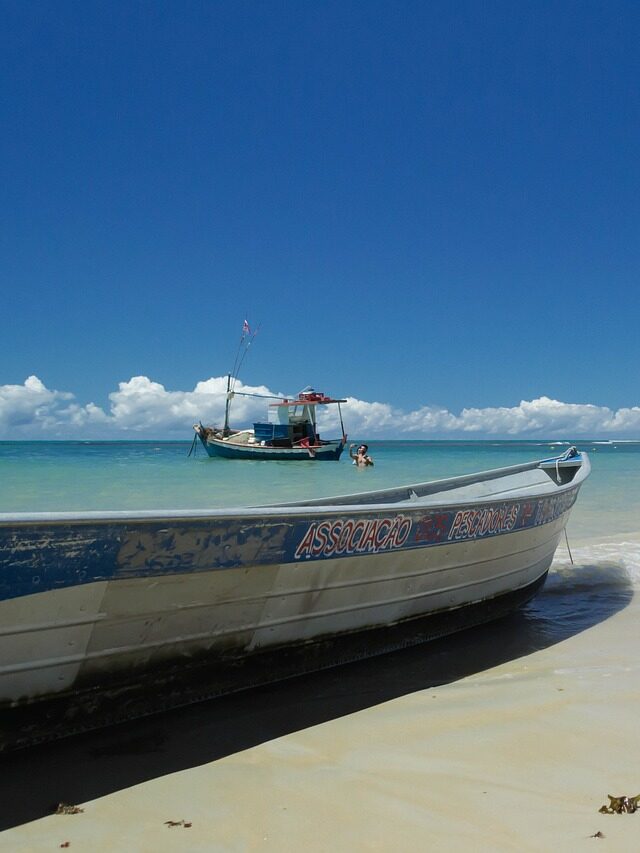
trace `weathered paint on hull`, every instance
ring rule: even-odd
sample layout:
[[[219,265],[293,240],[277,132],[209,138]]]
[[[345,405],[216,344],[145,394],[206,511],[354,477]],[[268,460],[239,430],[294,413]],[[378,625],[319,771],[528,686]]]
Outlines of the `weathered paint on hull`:
[[[232,443],[221,440],[200,438],[207,453],[210,457],[218,456],[230,459],[240,459],[280,461],[338,461],[344,449],[344,444],[340,442],[336,444],[322,446],[311,453],[308,449],[271,447],[256,445],[249,446],[233,445]]]
[[[565,516],[549,525],[472,543],[454,543],[382,553],[308,562],[246,563],[230,553],[226,566],[211,566],[207,555],[212,549],[200,539],[204,531],[192,533],[183,528],[109,531],[121,545],[120,556],[128,554],[128,570],[111,574],[105,565],[93,567],[105,579],[73,584],[61,574],[48,591],[1,600],[0,619],[3,636],[0,672],[0,704],[18,703],[99,682],[110,672],[137,671],[178,658],[188,658],[203,651],[214,655],[242,656],[271,646],[278,647],[397,622],[421,615],[459,608],[531,584],[548,569]],[[162,538],[172,547],[193,546],[191,571],[176,572],[176,559],[170,550],[151,564],[149,558]],[[80,545],[73,535],[66,544],[72,550]],[[198,538],[204,546],[196,553]],[[246,529],[248,540],[255,533]],[[89,538],[98,531],[87,530]]]
[[[171,671],[189,669],[194,661],[228,672],[209,693],[242,687],[246,661],[279,654],[313,669],[314,649],[362,634],[432,619],[434,637],[467,624],[466,610],[479,622],[531,591],[545,576],[581,483],[555,487],[534,465],[511,468],[501,492],[469,502],[454,498],[447,504],[414,502],[414,488],[393,490],[393,503],[380,502],[392,492],[370,494],[368,505],[338,498],[336,504],[203,512],[83,514],[0,519],[0,709],[9,710],[58,700],[93,706],[111,684],[120,696]],[[532,478],[521,494],[513,496],[510,477]],[[543,477],[547,490],[536,497],[528,493]],[[425,484],[424,501],[434,489]],[[136,702],[142,713],[144,695]]]

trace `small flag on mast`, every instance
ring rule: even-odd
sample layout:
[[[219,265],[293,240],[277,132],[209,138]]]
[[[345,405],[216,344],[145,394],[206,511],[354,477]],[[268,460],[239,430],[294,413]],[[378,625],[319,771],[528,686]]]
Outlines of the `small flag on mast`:
[[[242,330],[243,334],[250,334],[250,328],[247,320],[245,319],[243,323],[243,325]]]

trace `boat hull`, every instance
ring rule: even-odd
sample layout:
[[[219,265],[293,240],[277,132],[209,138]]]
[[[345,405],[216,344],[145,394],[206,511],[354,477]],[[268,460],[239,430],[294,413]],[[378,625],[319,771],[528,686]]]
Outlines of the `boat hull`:
[[[534,495],[535,483],[514,494],[511,482],[517,473],[506,475],[504,491],[469,501],[469,490],[491,489],[495,476],[479,481],[454,480],[441,492],[427,485],[421,498],[413,488],[369,495],[366,504],[358,496],[305,506],[201,512],[119,513],[0,518],[0,748],[35,738],[36,719],[53,721],[51,713],[63,716],[45,732],[72,730],[87,708],[95,710],[111,697],[117,700],[110,717],[154,711],[159,691],[148,686],[163,683],[161,702],[225,692],[259,682],[260,671],[269,680],[364,655],[371,644],[365,637],[376,631],[381,651],[444,634],[501,614],[529,598],[544,580],[580,485],[580,478],[555,487],[544,473],[525,466],[529,476],[544,477],[549,484]],[[194,672],[209,673],[193,690],[171,690],[166,685]],[[12,735],[16,709],[27,726],[27,736]]]
[[[200,436],[201,443],[210,457],[221,457],[231,459],[266,460],[273,461],[338,461],[344,449],[344,443],[340,441],[332,442],[314,448],[296,447],[291,448],[241,444],[234,444],[232,440],[212,438],[204,438]]]
[[[424,643],[504,617],[531,600],[543,586],[547,576],[546,572],[526,586],[464,607],[407,619],[392,625],[368,629],[342,635],[324,637],[313,642],[272,649],[264,649],[243,657],[221,654],[212,658],[210,654],[195,655],[180,661],[141,670],[135,679],[118,677],[112,672],[100,686],[62,692],[43,701],[0,708],[0,752],[21,748],[210,699],[220,696],[349,663]]]

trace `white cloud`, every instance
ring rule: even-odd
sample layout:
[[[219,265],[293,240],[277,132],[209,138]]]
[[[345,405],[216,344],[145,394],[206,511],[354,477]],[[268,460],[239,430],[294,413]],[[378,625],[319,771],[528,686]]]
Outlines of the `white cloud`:
[[[201,420],[205,423],[222,424],[224,418],[227,377],[212,378],[197,383],[193,391],[169,391],[161,384],[140,375],[119,384],[119,390],[109,395],[113,425],[122,430],[143,431],[156,435],[168,431],[175,432],[188,431],[194,422]],[[264,414],[265,402],[251,397],[237,396],[233,400],[233,417],[235,423],[245,423]],[[237,381],[236,391],[250,394],[273,395],[272,391],[263,386],[246,386]]]
[[[0,431],[5,432],[35,425],[44,425],[53,410],[59,407],[62,402],[72,399],[73,395],[66,392],[51,391],[46,388],[39,378],[32,375],[25,380],[24,385],[6,385],[0,386]]]
[[[47,389],[40,379],[32,375],[21,385],[0,385],[0,438],[116,438],[126,436],[141,438],[189,438],[192,423],[201,420],[206,424],[222,425],[226,395],[226,377],[214,377],[197,383],[192,391],[172,391],[144,376],[136,376],[122,383],[110,394],[108,412],[93,403],[79,404],[71,392]],[[409,412],[394,409],[390,404],[349,398],[343,409],[346,430],[353,436],[387,438],[508,437],[570,438],[584,436],[640,437],[640,406],[614,410],[593,404],[567,403],[543,397],[509,407],[465,408],[458,415],[445,409],[426,405]],[[232,401],[232,426],[244,426],[264,417],[268,400],[238,394]],[[339,435],[339,419],[334,406],[320,412],[319,427],[323,435]],[[237,382],[236,391],[247,394],[282,396],[263,386],[250,386]]]

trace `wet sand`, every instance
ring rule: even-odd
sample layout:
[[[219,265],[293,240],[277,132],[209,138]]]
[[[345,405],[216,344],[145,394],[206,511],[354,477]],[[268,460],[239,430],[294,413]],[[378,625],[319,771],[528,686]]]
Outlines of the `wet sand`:
[[[639,848],[640,814],[599,815],[608,795],[640,794],[638,711],[640,704],[640,671],[637,656],[640,606],[623,568],[611,566],[577,566],[546,587],[543,602],[504,620],[445,640],[149,719],[3,757],[0,763],[1,820],[0,851],[55,850],[68,841],[70,851],[352,850],[483,850],[528,851],[599,849],[627,851]],[[83,813],[52,816],[51,809],[59,801],[82,805]]]

